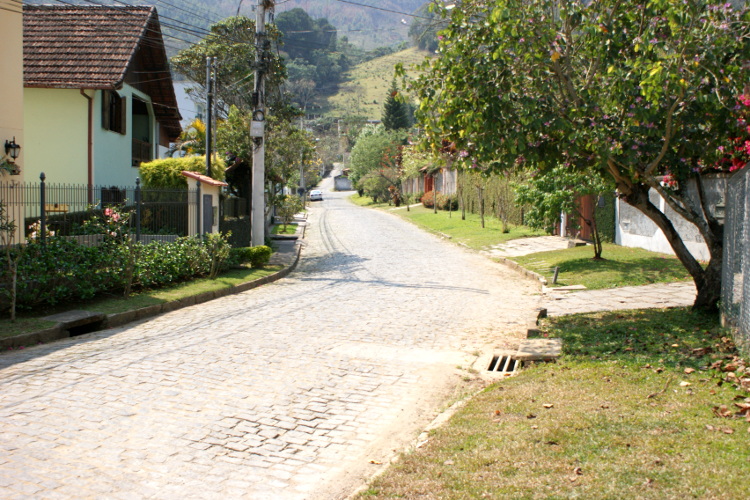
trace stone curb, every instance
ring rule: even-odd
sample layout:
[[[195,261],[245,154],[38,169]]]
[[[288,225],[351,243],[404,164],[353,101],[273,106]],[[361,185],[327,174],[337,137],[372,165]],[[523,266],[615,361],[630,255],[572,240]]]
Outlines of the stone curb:
[[[539,283],[544,286],[548,285],[547,284],[547,279],[543,276],[533,271],[530,271],[514,261],[504,257],[492,257],[493,259],[497,259],[497,262],[501,263],[512,269],[516,271],[520,274]]]
[[[288,266],[275,273],[256,280],[240,284],[230,288],[204,293],[178,300],[119,313],[108,314],[103,323],[103,329],[121,326],[131,322],[149,318],[186,307],[207,302],[214,299],[244,292],[284,278],[296,268],[301,256],[302,244],[297,244],[293,262]],[[46,343],[70,337],[69,332],[63,328],[63,324],[59,323],[53,327],[38,331],[6,338],[0,340],[0,350],[6,350],[12,348],[32,346],[41,343]],[[304,228],[301,235],[304,237]]]

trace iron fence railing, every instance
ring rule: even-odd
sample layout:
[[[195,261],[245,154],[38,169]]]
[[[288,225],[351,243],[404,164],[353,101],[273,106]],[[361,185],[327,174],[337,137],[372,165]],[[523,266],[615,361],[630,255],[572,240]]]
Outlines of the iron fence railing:
[[[747,192],[750,187],[750,168],[746,167],[730,178],[727,185],[725,205],[724,245],[723,250],[721,311],[725,322],[734,329],[736,345],[746,354],[750,354],[750,260],[746,256],[750,248],[750,197]]]
[[[142,188],[139,183],[132,187],[75,185],[50,183],[42,176],[39,183],[10,183],[0,182],[0,199],[9,215],[15,222],[19,233],[27,237],[35,230],[43,238],[49,230],[60,236],[74,237],[86,242],[82,228],[85,221],[102,214],[108,208],[116,208],[120,211],[133,212],[129,220],[131,231],[137,241],[170,240],[196,232],[196,228],[189,228],[191,218],[195,225],[199,189],[152,189]]]

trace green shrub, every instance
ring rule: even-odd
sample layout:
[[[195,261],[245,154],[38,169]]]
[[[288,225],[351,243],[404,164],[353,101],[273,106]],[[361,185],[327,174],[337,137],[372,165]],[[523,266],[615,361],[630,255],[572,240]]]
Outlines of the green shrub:
[[[161,287],[200,276],[208,276],[227,268],[230,251],[226,235],[210,235],[203,241],[190,237],[180,238],[173,243],[154,242],[147,244],[126,244],[115,239],[106,240],[99,246],[85,246],[65,237],[48,237],[44,248],[38,240],[30,240],[24,248],[18,264],[17,306],[20,310],[91,299],[103,293],[121,292],[131,286],[135,289],[151,289]],[[269,247],[248,248],[246,259],[255,267],[261,267],[268,262],[271,252]],[[10,290],[0,285],[0,310],[9,307]],[[0,266],[0,283],[7,282],[8,266]]]
[[[437,206],[439,210],[449,210],[454,211],[458,209],[458,198],[454,195],[446,195],[438,192],[437,199]]]
[[[218,233],[213,233],[204,235],[204,244],[210,260],[209,278],[214,279],[218,275],[220,271],[225,269],[224,264],[229,256],[231,248],[229,241],[229,235]]]
[[[261,268],[267,264],[273,251],[269,246],[263,245],[252,247],[232,248],[227,262],[229,266],[240,265],[250,263],[252,267]]]
[[[188,171],[205,174],[205,156],[187,156],[180,158],[171,158],[157,159],[147,163],[142,163],[139,169],[139,173],[143,182],[143,187],[148,188],[174,189],[195,188],[195,181],[188,182],[186,177],[182,175],[182,171]],[[217,157],[212,157],[212,178],[223,180],[226,166],[224,161]]]
[[[269,246],[263,245],[259,245],[261,246],[250,247],[250,256],[249,261],[252,267],[257,268],[261,268],[265,266],[269,261],[273,251]]]

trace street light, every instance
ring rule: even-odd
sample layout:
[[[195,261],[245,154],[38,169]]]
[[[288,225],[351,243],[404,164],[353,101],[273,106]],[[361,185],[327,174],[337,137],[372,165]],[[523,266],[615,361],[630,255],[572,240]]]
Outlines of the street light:
[[[21,146],[15,142],[15,137],[13,137],[12,141],[5,140],[5,152],[14,162],[20,154]]]

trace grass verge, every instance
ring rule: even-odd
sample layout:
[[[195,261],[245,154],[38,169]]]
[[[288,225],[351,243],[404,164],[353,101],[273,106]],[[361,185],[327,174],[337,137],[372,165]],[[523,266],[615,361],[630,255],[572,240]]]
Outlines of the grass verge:
[[[578,315],[548,321],[543,327],[546,335],[564,338],[564,355],[558,363],[537,365],[524,369],[519,376],[492,385],[472,400],[443,427],[433,431],[428,444],[404,456],[359,496],[366,498],[730,498],[750,497],[750,449],[747,445],[750,423],[741,406],[750,407],[750,373],[715,318],[681,308]]]
[[[554,268],[558,265],[559,271],[557,285],[583,285],[590,289],[599,289],[626,286],[644,285],[654,283],[690,280],[691,276],[675,256],[657,253],[642,249],[625,247],[613,244],[604,244],[602,254],[603,260],[593,260],[593,247],[587,246],[531,254],[512,258],[517,263],[546,277],[551,285]]]
[[[98,298],[81,305],[64,305],[52,310],[46,310],[37,314],[21,313],[15,322],[5,319],[0,320],[0,339],[33,332],[55,326],[54,322],[40,320],[41,317],[74,308],[108,314],[119,313],[177,300],[211,291],[224,289],[265,277],[281,270],[282,266],[267,266],[261,269],[253,268],[231,270],[212,280],[207,278],[193,280],[162,289],[146,291],[134,294],[127,298],[116,296]]]
[[[288,224],[285,226],[282,224],[272,226],[271,233],[275,235],[292,235],[296,234],[297,224]]]

